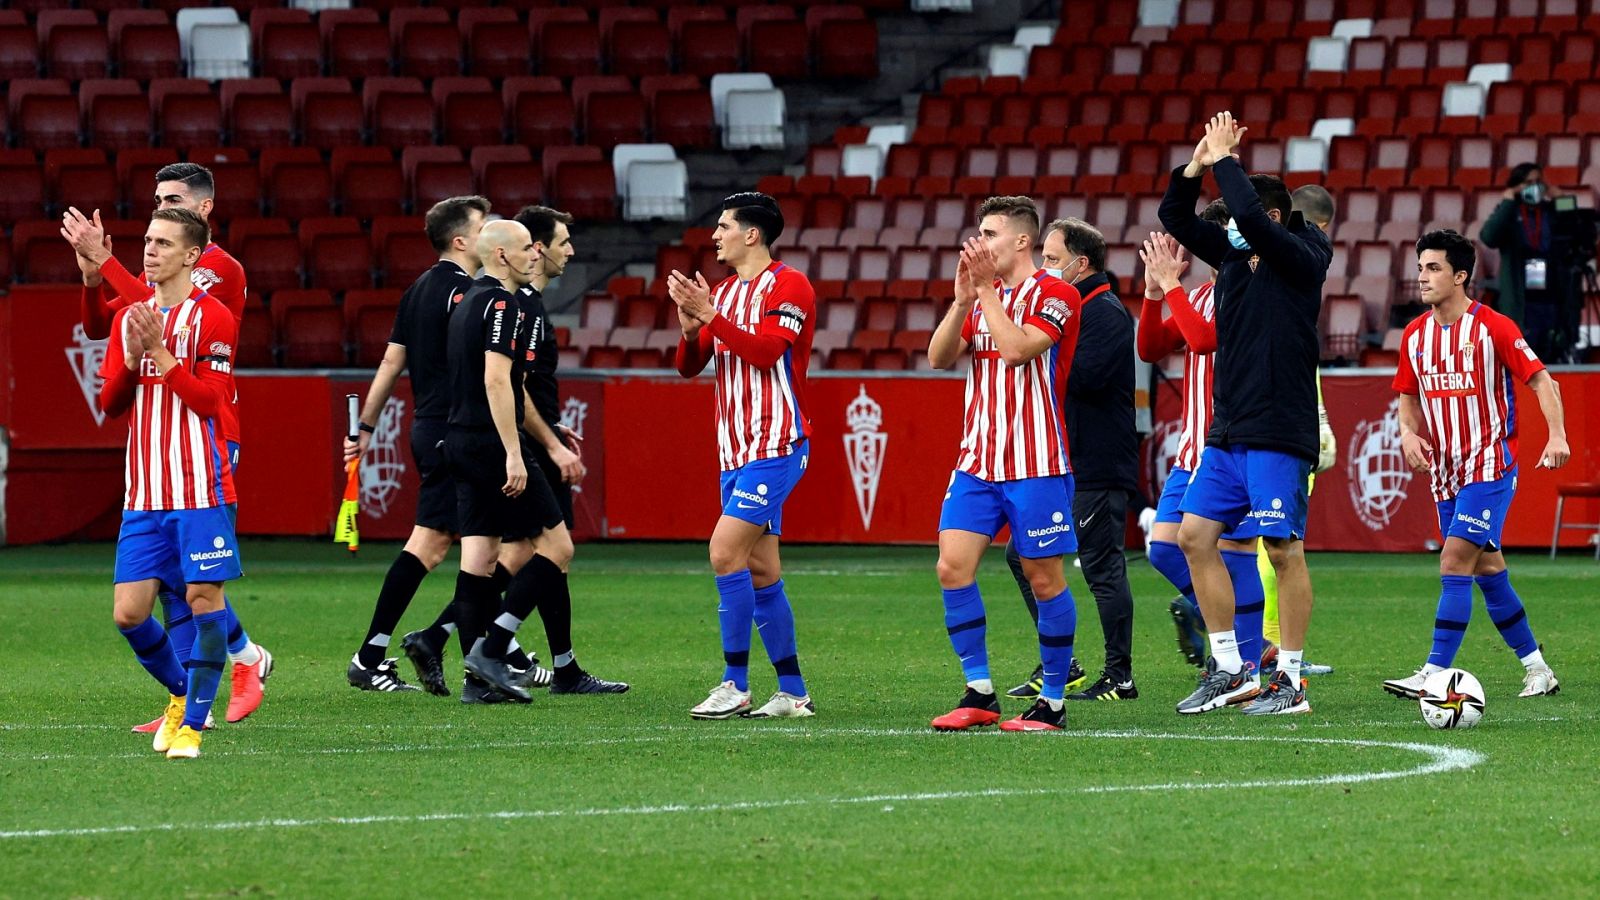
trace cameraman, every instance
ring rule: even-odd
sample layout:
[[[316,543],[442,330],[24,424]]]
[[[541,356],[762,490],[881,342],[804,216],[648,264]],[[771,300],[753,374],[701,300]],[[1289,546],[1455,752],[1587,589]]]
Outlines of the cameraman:
[[[1500,252],[1498,311],[1515,320],[1540,358],[1553,363],[1565,361],[1575,339],[1582,295],[1578,282],[1589,247],[1581,247],[1579,236],[1572,233],[1577,221],[1557,213],[1554,199],[1565,193],[1543,181],[1541,168],[1535,163],[1522,163],[1511,170],[1503,200],[1490,215],[1482,229],[1479,240]]]

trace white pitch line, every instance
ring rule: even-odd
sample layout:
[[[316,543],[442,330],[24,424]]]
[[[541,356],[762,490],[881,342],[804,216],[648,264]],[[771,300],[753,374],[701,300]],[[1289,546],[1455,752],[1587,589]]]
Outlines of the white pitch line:
[[[1121,731],[1073,733],[1067,736],[1096,739],[1194,740],[1335,745],[1402,750],[1424,755],[1424,763],[1408,768],[1282,779],[1061,787],[1010,788],[747,801],[704,804],[676,804],[617,807],[387,815],[353,817],[279,818],[202,823],[176,822],[91,827],[0,831],[0,840],[39,839],[185,831],[215,832],[263,829],[475,821],[635,816],[774,810],[797,807],[936,802],[969,799],[1000,799],[1051,796],[1301,787],[1365,783],[1436,774],[1472,768],[1487,759],[1484,754],[1472,750],[1407,742],[1302,737],[1205,735]],[[838,729],[828,733],[868,736],[927,736],[930,731],[903,729]],[[805,736],[804,731],[767,732]]]

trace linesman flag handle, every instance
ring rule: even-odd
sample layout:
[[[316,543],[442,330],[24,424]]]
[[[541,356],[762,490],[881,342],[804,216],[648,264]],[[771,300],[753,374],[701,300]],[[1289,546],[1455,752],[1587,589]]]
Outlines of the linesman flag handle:
[[[352,554],[357,553],[359,548],[359,532],[357,518],[359,506],[360,478],[359,474],[360,460],[359,455],[347,464],[347,480],[342,500],[338,512],[334,543],[345,543]],[[351,441],[359,440],[359,398],[357,394],[347,394],[347,435]]]

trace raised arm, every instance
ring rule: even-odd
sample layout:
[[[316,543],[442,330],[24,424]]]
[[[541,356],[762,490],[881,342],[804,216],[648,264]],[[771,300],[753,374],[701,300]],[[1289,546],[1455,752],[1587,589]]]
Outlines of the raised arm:
[[[110,333],[109,340],[100,373],[103,380],[98,398],[101,410],[111,417],[122,415],[131,406],[138,380],[138,372],[144,353],[143,347],[138,336],[133,334],[133,342],[125,345],[121,327],[112,327]],[[113,315],[113,325],[121,324]]]
[[[1019,326],[1006,310],[994,283],[995,268],[993,256],[987,245],[974,237],[968,240],[962,251],[962,259],[967,265],[976,293],[980,312],[1003,362],[1008,366],[1015,367],[1023,365],[1044,353],[1061,338],[1060,330],[1043,328],[1029,315]]]
[[[929,365],[935,369],[948,369],[954,366],[962,353],[971,342],[970,315],[977,296],[964,260],[958,261],[954,301],[931,336],[928,351]]]

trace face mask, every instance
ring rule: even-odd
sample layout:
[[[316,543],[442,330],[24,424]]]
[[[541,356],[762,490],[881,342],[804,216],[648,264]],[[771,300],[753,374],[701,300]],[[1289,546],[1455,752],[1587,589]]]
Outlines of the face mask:
[[[1044,271],[1049,275],[1055,278],[1064,280],[1064,268],[1046,268]]]
[[[1246,250],[1250,249],[1250,245],[1238,229],[1236,221],[1231,217],[1227,225],[1227,232],[1229,243],[1235,248],[1241,250]]]
[[[1524,202],[1531,205],[1540,203],[1544,195],[1544,185],[1538,181],[1524,187],[1521,192],[1521,196]]]

